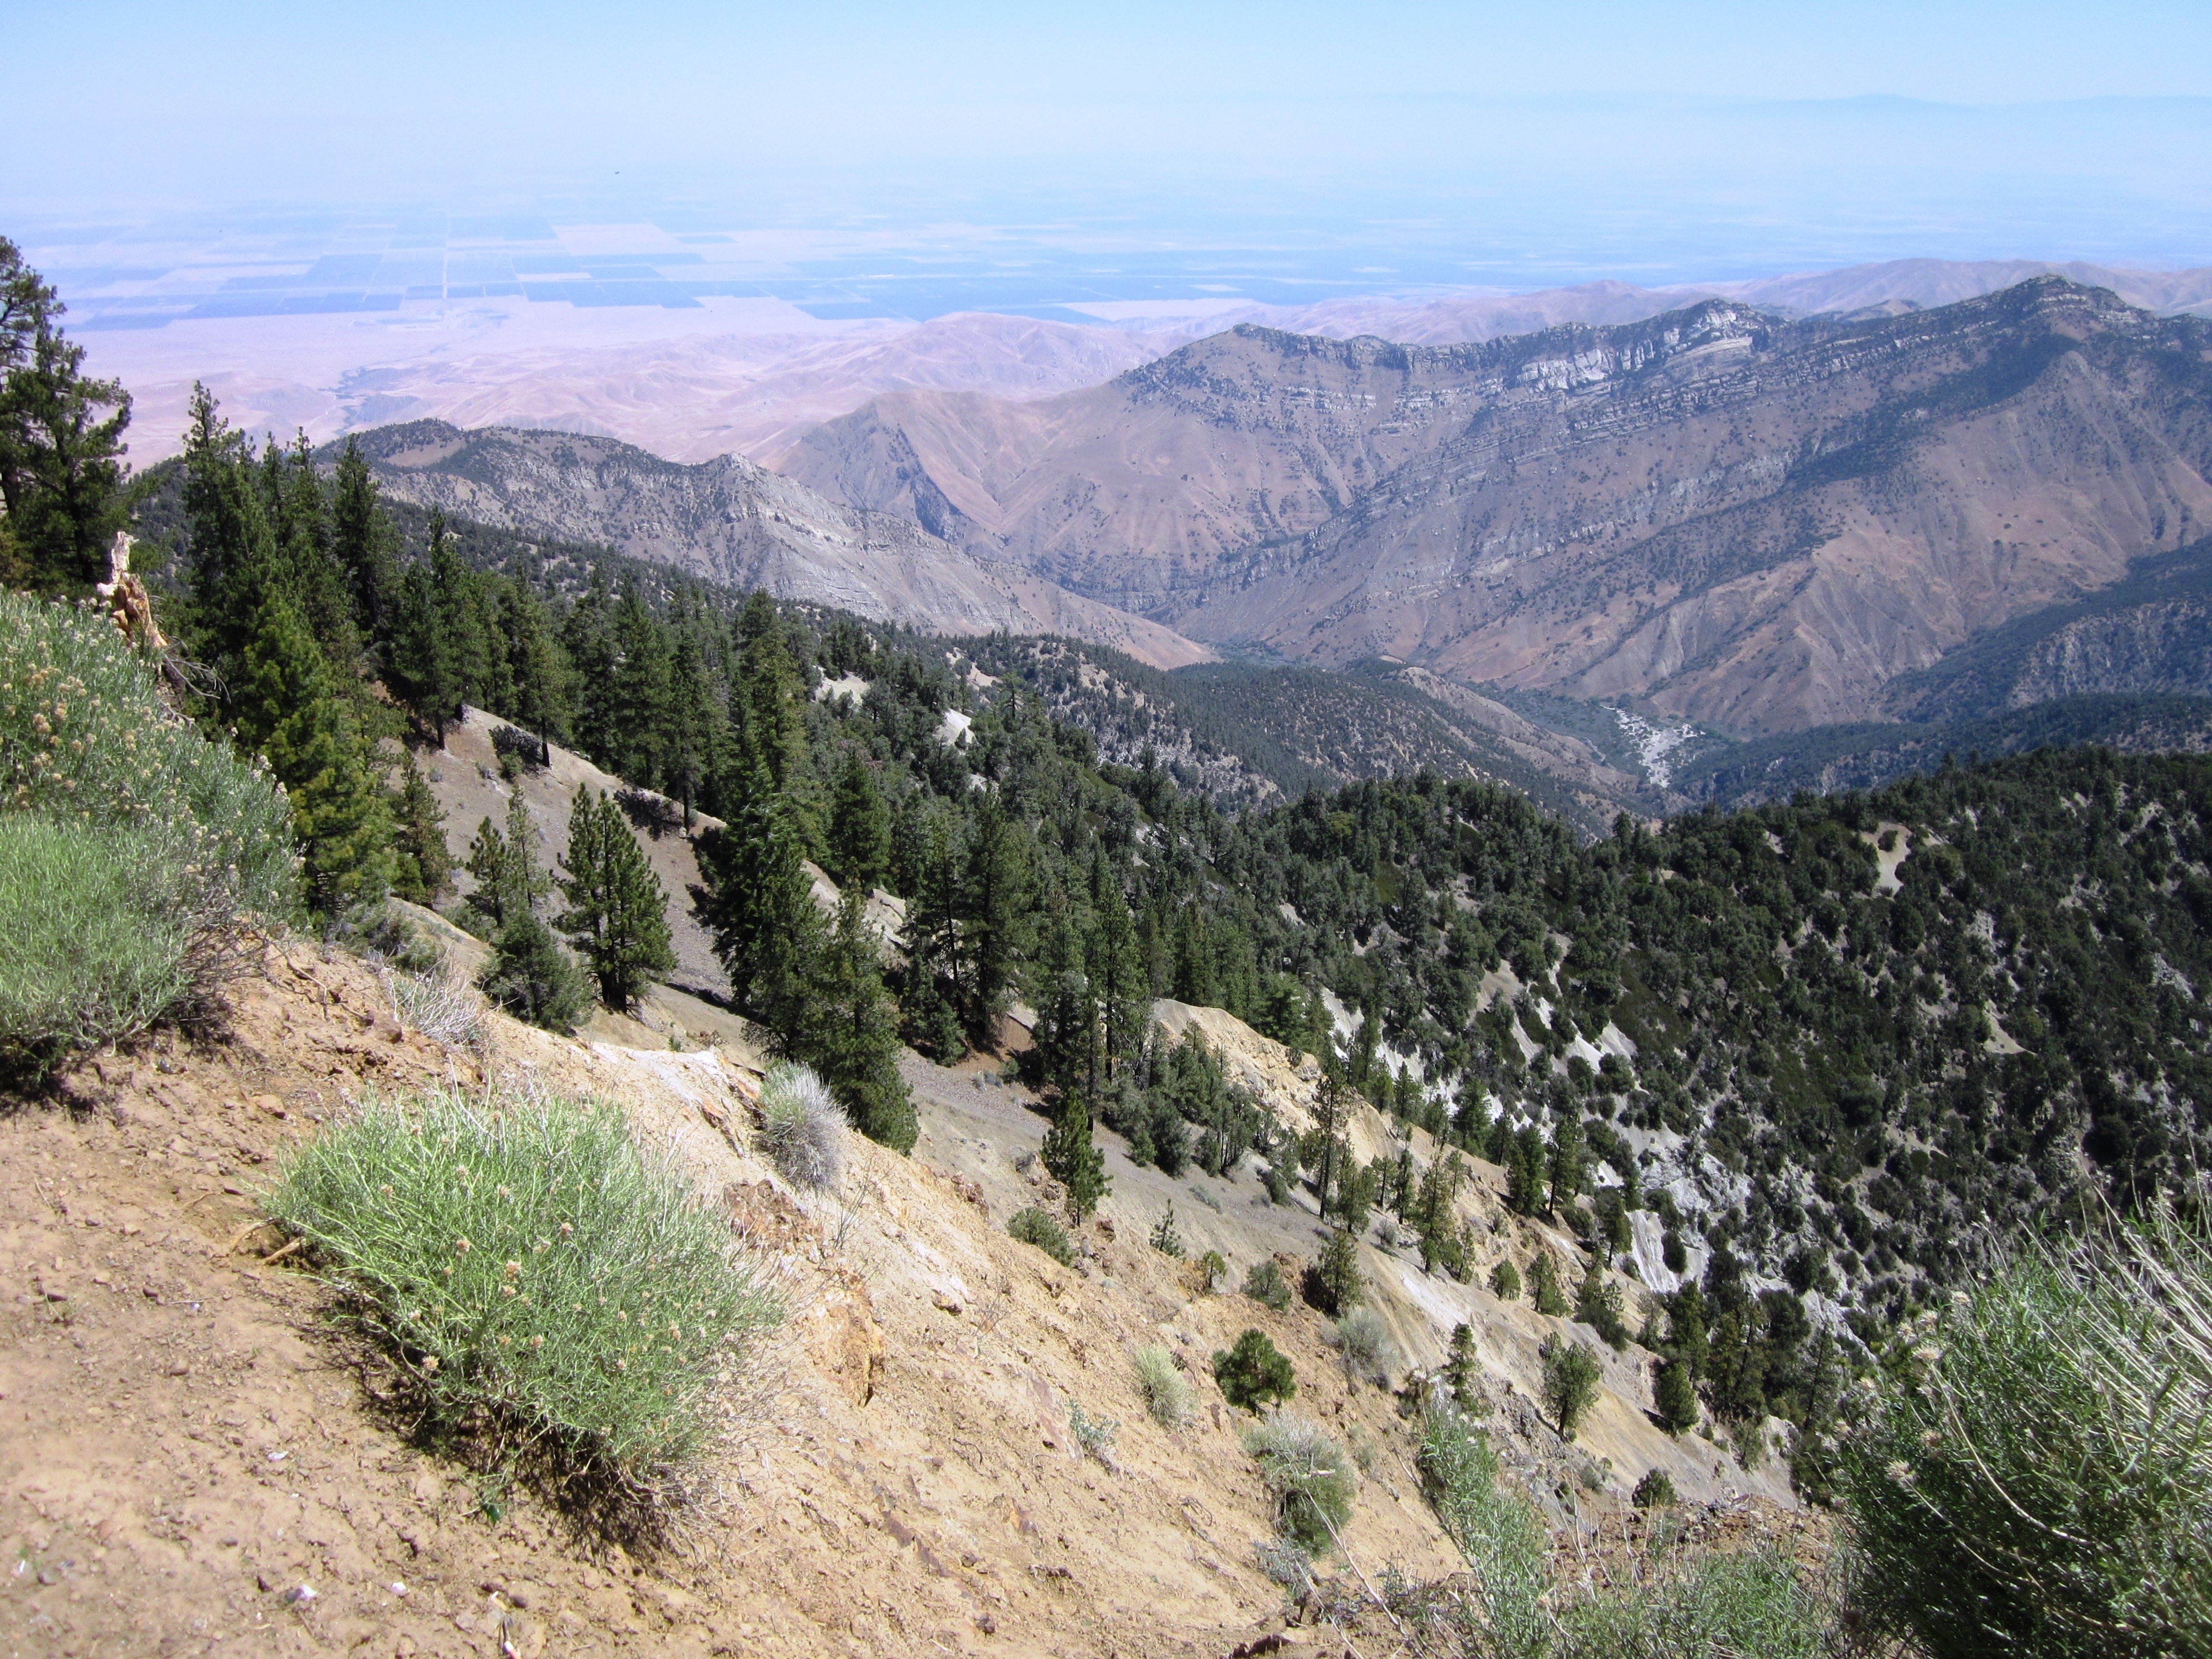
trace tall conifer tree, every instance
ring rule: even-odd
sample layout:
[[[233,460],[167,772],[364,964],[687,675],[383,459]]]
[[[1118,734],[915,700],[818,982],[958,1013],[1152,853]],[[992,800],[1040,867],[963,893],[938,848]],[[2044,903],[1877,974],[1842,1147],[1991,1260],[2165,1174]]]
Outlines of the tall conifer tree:
[[[895,1012],[883,987],[877,937],[866,921],[866,896],[856,888],[842,895],[836,924],[820,956],[815,989],[816,1019],[807,1043],[812,1058],[855,1127],[871,1138],[903,1154],[910,1152],[918,1136],[918,1121],[908,1087],[898,1069],[898,1043]]]
[[[626,818],[611,799],[580,784],[572,809],[565,866],[568,874],[561,884],[569,907],[557,922],[597,980],[601,1000],[617,1012],[628,1012],[647,984],[663,977],[675,967],[665,913],[666,894],[647,862]]]

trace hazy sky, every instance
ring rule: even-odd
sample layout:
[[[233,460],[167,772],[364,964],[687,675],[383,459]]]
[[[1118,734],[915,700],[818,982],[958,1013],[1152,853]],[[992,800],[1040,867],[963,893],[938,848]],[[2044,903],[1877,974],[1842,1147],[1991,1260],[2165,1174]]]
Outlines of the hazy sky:
[[[2212,4],[2121,3],[1623,4],[1246,3],[997,4],[416,3],[11,3],[9,94],[0,105],[0,223],[404,200],[453,208],[564,201],[599,217],[687,200],[763,223],[1037,223],[1136,245],[1312,240],[1339,247],[1443,246],[1480,220],[1486,259],[1523,254],[1563,269],[1680,274],[1709,245],[1713,274],[1911,251],[2184,262],[2212,258]]]

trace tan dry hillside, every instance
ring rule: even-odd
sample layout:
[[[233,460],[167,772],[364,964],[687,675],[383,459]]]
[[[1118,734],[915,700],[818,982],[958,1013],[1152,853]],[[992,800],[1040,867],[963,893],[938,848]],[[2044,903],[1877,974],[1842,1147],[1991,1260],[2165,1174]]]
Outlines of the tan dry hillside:
[[[1453,678],[1602,697],[1648,696],[1659,708],[1747,733],[1873,716],[1883,684],[2023,612],[2112,583],[2136,556],[2185,544],[2212,522],[2212,456],[2202,422],[2207,325],[2130,308],[2111,294],[2048,276],[1936,310],[1795,323],[1726,299],[1613,327],[1571,326],[1474,345],[1407,347],[1237,327],[1086,392],[1017,405],[969,394],[898,393],[811,433],[778,464],[816,489],[875,511],[916,514],[946,537],[1226,649],[1333,664],[1390,656]]]

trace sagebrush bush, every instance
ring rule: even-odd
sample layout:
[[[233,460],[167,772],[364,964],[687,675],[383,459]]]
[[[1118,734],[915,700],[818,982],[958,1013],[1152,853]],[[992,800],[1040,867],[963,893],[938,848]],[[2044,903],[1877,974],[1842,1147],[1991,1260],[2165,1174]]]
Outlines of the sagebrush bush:
[[[1040,1249],[1065,1267],[1073,1264],[1073,1243],[1065,1228],[1047,1212],[1031,1206],[1018,1212],[1009,1219],[1006,1229],[1009,1236]]]
[[[1330,1547],[1349,1519],[1358,1478],[1351,1458],[1343,1445],[1311,1421],[1292,1413],[1276,1412],[1245,1433],[1243,1444],[1259,1465],[1262,1481],[1277,1504],[1281,1532],[1311,1553],[1318,1553]]]
[[[179,912],[177,890],[186,882],[159,842],[133,831],[58,824],[41,812],[0,812],[0,1071],[40,1071],[67,1051],[131,1038],[177,1010],[195,994],[190,923]]]
[[[1382,1316],[1370,1307],[1356,1307],[1336,1322],[1332,1334],[1341,1352],[1348,1372],[1382,1386],[1400,1362],[1399,1351]]]
[[[2105,1224],[2076,1241],[2024,1245],[1948,1310],[1921,1325],[1863,1431],[1844,1440],[1838,1481],[1866,1568],[1854,1593],[1875,1624],[1909,1636],[1934,1659],[2003,1650],[2107,1659],[2212,1650],[2212,1232],[2161,1207],[2136,1223]]]
[[[1114,1445],[1119,1425],[1115,1419],[1091,1417],[1085,1412],[1079,1402],[1071,1400],[1066,1407],[1071,1433],[1080,1450],[1110,1470],[1115,1468]]]
[[[318,1265],[355,1298],[364,1326],[390,1345],[433,1415],[453,1427],[490,1428],[503,1446],[549,1452],[564,1466],[611,1476],[633,1491],[667,1492],[709,1439],[707,1397],[724,1369],[743,1364],[745,1341],[781,1316],[777,1299],[735,1255],[726,1217],[693,1194],[675,1170],[646,1158],[614,1105],[551,1097],[472,1099],[454,1090],[434,1089],[412,1097],[371,1099],[319,1135],[290,1163],[266,1206],[272,1218],[310,1243]]]
[[[208,738],[170,708],[158,690],[155,665],[125,640],[104,613],[0,590],[0,810],[41,810],[59,823],[135,830],[155,840],[193,880],[193,915],[205,927],[245,918],[284,921],[298,914],[300,865],[291,833],[289,808],[264,767]]]
[[[1190,1387],[1167,1348],[1155,1345],[1140,1349],[1134,1357],[1139,1388],[1151,1415],[1163,1427],[1172,1430],[1187,1425],[1192,1414],[1193,1396]]]
[[[761,1133],[763,1149],[781,1172],[795,1184],[818,1190],[836,1185],[842,1171],[846,1115],[818,1075],[807,1066],[786,1062],[773,1066],[763,1078],[760,1092]]]
[[[1425,1496],[1468,1565],[1472,1592],[1452,1616],[1466,1659],[1715,1659],[1715,1656],[1742,1656],[1744,1659],[1808,1659],[1840,1648],[1834,1607],[1806,1586],[1786,1559],[1765,1549],[1656,1559],[1634,1580],[1554,1586],[1548,1560],[1548,1532],[1530,1499],[1500,1482],[1498,1462],[1485,1433],[1462,1413],[1445,1407],[1425,1415],[1417,1462]]]
[[[1639,1509],[1673,1507],[1679,1500],[1676,1489],[1670,1475],[1666,1470],[1654,1467],[1640,1478],[1632,1494],[1632,1503]]]

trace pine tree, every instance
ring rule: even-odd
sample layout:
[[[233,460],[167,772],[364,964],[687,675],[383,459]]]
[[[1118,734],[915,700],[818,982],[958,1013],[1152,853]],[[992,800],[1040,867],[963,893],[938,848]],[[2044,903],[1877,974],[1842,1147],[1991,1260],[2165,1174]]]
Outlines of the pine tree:
[[[960,923],[969,965],[965,1015],[971,1038],[981,1047],[996,1049],[996,1021],[1005,1012],[1026,932],[1030,907],[1030,873],[1020,829],[1009,817],[995,790],[986,793],[979,805],[968,839],[966,868],[962,887]]]
[[[526,908],[514,912],[495,937],[493,957],[477,983],[495,1006],[532,1024],[563,1034],[572,1031],[590,1003],[590,991],[582,972],[562,950],[548,927]]]
[[[560,638],[573,672],[575,694],[573,718],[581,749],[597,763],[617,771],[609,742],[614,726],[613,708],[616,653],[611,621],[611,597],[604,570],[595,565],[583,593],[578,597],[562,623]]]
[[[606,739],[614,757],[611,769],[636,786],[657,789],[664,785],[670,712],[671,663],[665,635],[633,583],[626,584],[614,610],[613,628],[616,652],[610,707],[611,726]]]
[[[462,562],[454,537],[448,531],[441,514],[432,514],[428,562],[431,595],[446,654],[447,720],[458,721],[468,701],[487,707],[495,700],[495,663],[504,665],[504,652],[497,648],[494,620],[486,604],[483,582]]]
[[[488,815],[482,819],[463,866],[476,885],[469,902],[471,907],[486,918],[495,933],[507,923],[514,888],[510,854],[504,836]]]
[[[1340,1316],[1364,1300],[1366,1288],[1359,1271],[1356,1237],[1348,1229],[1338,1227],[1331,1234],[1314,1267],[1308,1271],[1303,1291],[1309,1302],[1333,1317]]]
[[[1102,848],[1094,846],[1089,885],[1092,921],[1087,947],[1088,969],[1099,1008],[1102,1057],[1107,1079],[1120,1079],[1143,1047],[1151,1010],[1134,924],[1118,874]]]
[[[1549,1207],[1553,1210],[1563,1208],[1588,1187],[1587,1139],[1578,1113],[1571,1109],[1563,1115],[1554,1128],[1548,1164]]]
[[[424,905],[434,905],[450,884],[453,863],[443,831],[444,816],[410,750],[403,750],[401,782],[394,805],[395,834],[394,891],[402,898]]]
[[[791,656],[774,602],[757,590],[750,595],[738,620],[738,672],[732,690],[733,723],[745,734],[776,788],[791,796],[795,809],[804,816],[807,790],[805,730],[799,707],[804,688]]]
[[[1307,1162],[1318,1171],[1318,1198],[1323,1217],[1329,1213],[1334,1189],[1340,1182],[1340,1164],[1348,1155],[1344,1138],[1352,1102],[1356,1098],[1344,1082],[1325,1073],[1317,1089],[1315,1103],[1315,1122],[1310,1135],[1314,1141],[1316,1156]]]
[[[1698,1415],[1698,1406],[1693,1376],[1687,1360],[1678,1356],[1662,1360],[1654,1376],[1654,1397],[1656,1412],[1669,1432],[1679,1434],[1695,1426]]]
[[[793,1053],[803,1045],[807,1022],[807,999],[823,941],[823,921],[815,906],[796,829],[763,767],[756,763],[738,805],[725,830],[701,838],[698,855],[706,884],[695,908],[711,930],[740,1009],[768,1028],[779,1048]]]
[[[560,884],[570,907],[556,922],[597,980],[601,1001],[616,1012],[628,1012],[647,984],[664,976],[675,967],[665,912],[666,896],[623,814],[609,798],[579,785],[573,806],[565,865],[568,875]]]
[[[1034,1033],[1036,1057],[1047,1085],[1064,1095],[1090,1094],[1096,1072],[1097,1025],[1095,1002],[1080,946],[1081,923],[1065,893],[1055,893],[1048,902],[1048,911],[1042,923],[1040,947],[1028,975],[1030,996],[1037,1015]]]
[[[380,664],[386,660],[399,598],[399,577],[394,529],[377,499],[375,483],[356,441],[349,435],[337,465],[331,514],[331,555],[347,582],[356,625]]]
[[[704,797],[715,763],[719,721],[696,627],[687,623],[678,629],[672,660],[664,735],[661,787],[681,803],[685,827],[690,828],[694,805]]]
[[[195,654],[215,672],[222,688],[217,697],[225,716],[235,716],[235,688],[242,680],[242,659],[259,616],[264,592],[282,586],[280,562],[259,490],[250,475],[246,441],[223,421],[205,387],[195,385],[185,447],[183,501],[188,527],[188,580],[191,599],[190,641]]]
[[[245,654],[243,681],[236,694],[239,740],[263,754],[288,796],[312,906],[319,914],[331,917],[357,903],[374,903],[386,896],[392,878],[392,827],[385,800],[371,771],[368,750],[352,726],[346,705],[337,696],[326,662],[295,607],[281,590],[271,590],[264,599]]]
[[[513,720],[538,738],[540,766],[550,763],[550,738],[556,734],[567,736],[570,672],[565,653],[531,580],[525,578],[508,586],[502,611],[508,672],[514,688]]]
[[[54,289],[23,263],[17,246],[0,236],[0,510],[15,562],[29,586],[46,592],[82,593],[106,576],[112,538],[126,522],[120,459],[131,400],[118,382],[89,380],[82,374],[85,349],[65,338],[58,324],[65,309]]]
[[[910,1152],[920,1133],[917,1116],[906,1084],[898,1069],[898,1043],[895,1011],[883,988],[877,938],[866,921],[866,899],[856,888],[842,895],[836,925],[819,957],[815,990],[816,1021],[808,1042],[812,1059],[854,1124],[863,1133],[902,1154]]]
[[[1079,1225],[1095,1210],[1110,1189],[1110,1179],[1105,1173],[1103,1154],[1094,1144],[1090,1108],[1079,1093],[1064,1096],[1043,1140],[1040,1154],[1048,1173],[1064,1187],[1071,1219]]]
[[[889,868],[890,847],[889,813],[870,765],[858,751],[848,753],[840,771],[831,805],[827,839],[828,873],[842,887],[858,886],[864,893],[881,884]]]
[[[458,660],[431,573],[421,563],[409,569],[402,584],[386,665],[387,688],[443,749],[447,730],[460,711],[462,688]]]
[[[343,681],[351,681],[361,655],[361,638],[355,623],[352,599],[344,574],[333,555],[326,498],[307,438],[302,430],[289,451],[282,450],[271,441],[264,450],[264,495],[289,592],[336,674]]]

